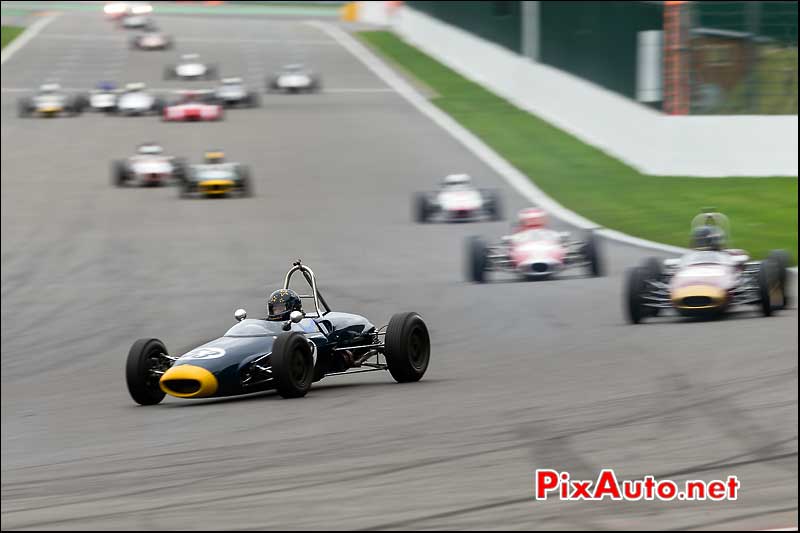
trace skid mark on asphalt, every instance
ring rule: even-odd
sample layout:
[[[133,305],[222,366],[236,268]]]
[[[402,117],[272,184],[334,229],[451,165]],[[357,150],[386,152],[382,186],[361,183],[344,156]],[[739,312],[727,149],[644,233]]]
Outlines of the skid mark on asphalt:
[[[424,469],[432,466],[459,461],[520,448],[520,443],[491,449],[423,460],[417,460],[396,466],[378,468],[370,466],[360,468],[363,472],[347,476],[341,476],[339,469],[329,472],[334,478],[290,485],[279,485],[271,489],[256,491],[251,490],[245,491],[226,490],[223,495],[214,496],[214,501],[235,500],[245,497],[252,498],[273,494],[332,485],[361,480],[371,480],[378,476],[383,476],[406,472],[412,469]],[[41,527],[51,524],[106,518],[117,518],[146,511],[151,512],[170,509],[179,506],[183,509],[198,506],[204,506],[204,502],[195,496],[185,499],[181,498],[162,505],[148,505],[144,507],[109,513],[85,514],[75,518],[63,518],[41,521],[19,523],[14,527]],[[142,495],[153,495],[161,491],[167,491],[186,485],[187,479],[179,483],[158,486],[93,497],[91,502]],[[251,463],[246,468],[232,469],[222,474],[191,479],[191,483],[198,485],[202,482],[217,481],[251,473],[258,468]],[[75,506],[87,506],[85,496],[77,495],[78,501],[31,508],[15,509],[11,511],[4,510],[4,514],[30,512],[45,509],[69,508]],[[76,476],[60,478],[56,475],[52,480],[41,480],[45,483],[67,480],[71,483]],[[165,472],[161,479],[173,477],[169,472]],[[128,472],[139,472],[139,468],[129,467]],[[213,492],[213,482],[205,488]],[[318,452],[311,450],[309,455],[316,456]],[[168,470],[171,466],[167,465],[161,467]],[[241,458],[249,463],[250,458]],[[197,460],[195,466],[203,461]],[[194,467],[191,472],[198,471]],[[45,490],[41,486],[38,491]],[[187,456],[185,451],[181,456]],[[227,461],[240,460],[236,458]]]

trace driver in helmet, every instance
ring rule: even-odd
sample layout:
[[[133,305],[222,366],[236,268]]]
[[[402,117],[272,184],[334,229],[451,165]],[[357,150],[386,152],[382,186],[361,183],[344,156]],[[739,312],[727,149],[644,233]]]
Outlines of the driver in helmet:
[[[514,232],[516,233],[528,230],[539,229],[545,228],[547,221],[547,215],[542,209],[536,208],[527,208],[519,211],[517,217],[517,224]]]
[[[302,303],[300,297],[294,290],[288,289],[278,289],[271,294],[267,302],[268,312],[267,320],[274,321],[284,321],[289,320],[292,311],[298,311],[302,312]]]
[[[224,153],[218,150],[216,151],[210,151],[205,153],[205,164],[216,164],[224,162]]]
[[[694,229],[691,238],[691,247],[697,250],[712,251],[721,251],[724,246],[724,234],[717,226],[705,225]]]

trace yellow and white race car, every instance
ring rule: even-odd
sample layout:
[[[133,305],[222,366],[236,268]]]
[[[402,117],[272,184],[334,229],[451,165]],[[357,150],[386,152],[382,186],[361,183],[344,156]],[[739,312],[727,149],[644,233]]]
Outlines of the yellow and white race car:
[[[225,162],[224,153],[218,150],[205,152],[205,163],[190,165],[186,179],[181,186],[180,197],[187,198],[196,196],[213,197],[225,197],[235,195],[247,197],[252,195],[252,187],[248,167],[237,162]]]
[[[64,115],[69,116],[75,116],[80,114],[88,103],[87,98],[82,95],[71,96],[64,92],[58,84],[52,83],[42,85],[36,95],[23,97],[18,102],[18,116],[23,117],[37,116],[46,117],[51,117]]]

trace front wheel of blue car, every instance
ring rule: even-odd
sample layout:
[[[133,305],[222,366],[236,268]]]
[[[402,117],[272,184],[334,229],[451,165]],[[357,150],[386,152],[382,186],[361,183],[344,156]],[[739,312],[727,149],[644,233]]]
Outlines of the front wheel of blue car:
[[[165,395],[159,385],[159,379],[164,362],[164,355],[167,351],[163,343],[157,339],[139,339],[134,343],[129,352],[126,365],[126,380],[129,392],[133,400],[142,405],[154,405],[160,403]]]
[[[430,339],[427,327],[420,315],[413,312],[399,313],[392,316],[387,327],[384,353],[389,370],[394,379],[399,383],[420,381],[428,367],[430,355]]]
[[[279,335],[273,345],[273,351],[271,357],[272,373],[278,393],[285,398],[296,398],[305,396],[312,384],[314,372],[314,361],[309,343],[305,336],[298,332],[290,332]]]

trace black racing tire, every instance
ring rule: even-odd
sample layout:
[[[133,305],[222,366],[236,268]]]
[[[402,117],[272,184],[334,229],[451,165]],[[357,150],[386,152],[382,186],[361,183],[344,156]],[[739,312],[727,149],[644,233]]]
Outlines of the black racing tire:
[[[488,248],[484,241],[480,237],[472,236],[468,238],[466,243],[467,251],[466,265],[468,281],[476,283],[485,283],[486,279],[488,252]]]
[[[250,91],[252,92],[248,92],[247,99],[247,106],[251,108],[257,108],[261,106],[261,99],[259,94],[254,91]]]
[[[77,98],[73,98],[66,104],[65,109],[69,116],[80,116],[83,110]]]
[[[417,223],[425,223],[429,222],[431,213],[430,204],[427,195],[424,193],[416,193],[414,197],[414,218]]]
[[[293,331],[280,334],[274,342],[271,355],[272,375],[275,381],[277,392],[284,398],[297,398],[305,396],[310,388],[314,377],[314,362],[311,348],[305,336],[299,332]]]
[[[499,221],[503,220],[503,213],[502,202],[497,191],[492,190],[485,192],[487,203],[487,210],[490,220],[495,221]]]
[[[786,250],[771,250],[768,255],[768,259],[773,261],[777,269],[778,282],[780,283],[782,294],[782,302],[778,309],[784,309],[789,306],[790,301],[789,292],[787,285],[788,271],[791,261],[791,256]]]
[[[183,183],[180,185],[179,194],[180,198],[190,198],[192,194],[195,190],[195,183],[188,179],[184,179]]]
[[[127,170],[124,162],[120,160],[115,160],[112,165],[112,182],[114,186],[121,187],[125,186],[129,178]]]
[[[276,76],[272,76],[267,79],[266,85],[265,92],[270,93],[279,91],[280,89],[278,85],[278,79]]]
[[[598,277],[603,276],[604,272],[602,259],[600,254],[598,240],[594,232],[590,232],[587,236],[582,248],[583,254],[585,259],[588,263],[588,274],[593,277]]]
[[[654,281],[662,280],[663,272],[663,262],[659,259],[655,257],[648,257],[644,262],[642,266],[645,272],[646,279]],[[647,316],[658,316],[660,312],[660,308],[654,307],[646,308]]]
[[[658,280],[662,277],[663,273],[663,265],[662,261],[655,257],[649,257],[643,262],[643,267],[645,270],[648,279],[654,280]]]
[[[763,315],[768,317],[772,315],[774,310],[779,309],[774,300],[774,291],[779,290],[778,283],[777,266],[772,259],[767,259],[760,262],[757,278],[760,300],[759,304]]]
[[[173,161],[173,178],[182,183],[186,181],[187,177],[187,169],[188,167],[186,162],[183,158],[177,157]]]
[[[154,99],[151,110],[158,115],[162,115],[164,108],[166,104],[163,98],[158,97]]]
[[[126,368],[126,381],[129,392],[133,400],[141,405],[154,405],[160,403],[163,399],[165,394],[158,385],[158,379],[149,372],[153,365],[153,362],[158,355],[168,353],[164,345],[160,340],[152,338],[138,339],[132,346],[127,357]]]
[[[209,65],[206,70],[204,77],[207,80],[214,80],[218,78],[217,74],[218,70],[216,65]]]
[[[649,314],[643,304],[644,300],[643,298],[646,288],[647,272],[644,267],[634,267],[628,270],[626,277],[626,307],[627,317],[630,323],[634,324],[638,324]]]
[[[246,197],[252,197],[252,183],[250,175],[249,167],[245,165],[240,165],[237,172],[239,179],[239,185],[241,196]]]
[[[175,67],[174,65],[169,65],[164,68],[164,71],[163,76],[164,80],[171,80],[175,79],[176,76]]]
[[[429,366],[430,353],[430,339],[427,327],[420,315],[414,312],[393,314],[386,329],[384,353],[389,370],[393,378],[400,383],[420,381]]]
[[[311,82],[307,88],[307,92],[312,93],[320,92],[322,89],[322,79],[318,76],[312,76]]]
[[[89,99],[85,94],[80,94],[72,97],[72,106],[75,114],[79,114],[83,112],[89,104]]]
[[[23,118],[29,117],[32,113],[32,109],[31,100],[28,98],[22,98],[18,100],[17,108],[18,112],[18,117]]]
[[[135,36],[131,38],[130,43],[130,49],[134,50],[138,50],[139,48],[139,42],[138,37]]]

